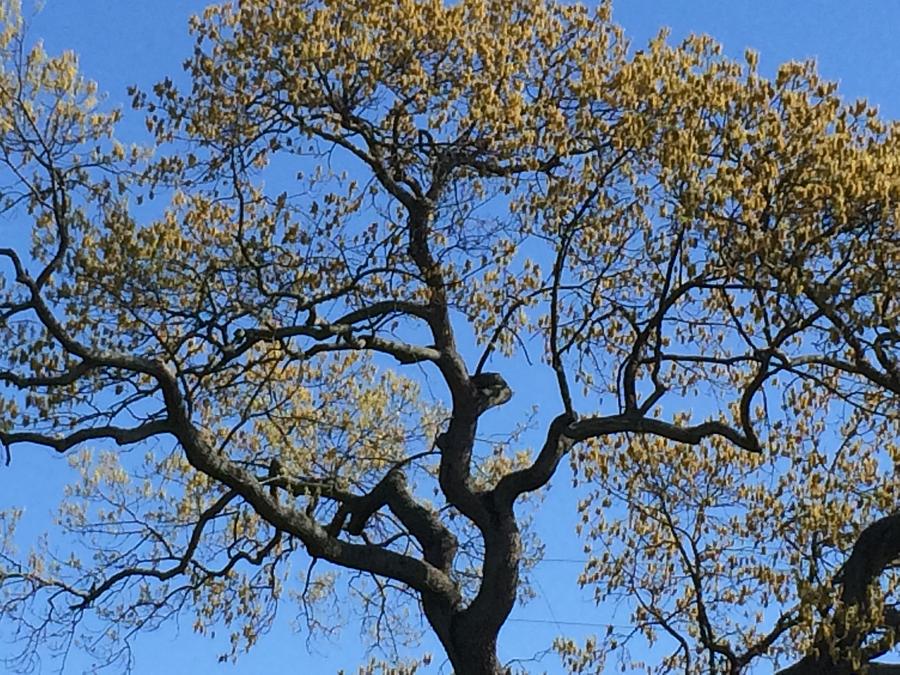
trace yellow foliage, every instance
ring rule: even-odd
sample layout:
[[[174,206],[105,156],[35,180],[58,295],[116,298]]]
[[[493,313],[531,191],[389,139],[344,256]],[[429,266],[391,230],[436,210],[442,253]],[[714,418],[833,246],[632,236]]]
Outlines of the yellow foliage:
[[[896,593],[893,576],[874,589],[866,608],[838,604],[837,571],[866,525],[896,508],[900,388],[900,129],[864,101],[845,102],[810,62],[784,64],[772,80],[759,75],[755,51],[733,61],[706,35],[671,44],[665,30],[633,55],[606,2],[595,9],[547,0],[246,0],[211,6],[190,22],[197,48],[187,62],[188,91],[170,79],[132,97],[157,143],[153,153],[113,138],[121,112],[104,108],[70,52],[54,57],[24,41],[17,2],[0,2],[0,151],[12,185],[0,208],[33,224],[27,255],[3,248],[0,294],[0,439],[6,446],[36,441],[63,453],[80,444],[142,446],[143,460],[107,450],[71,455],[79,476],[66,495],[57,524],[98,551],[94,560],[34,552],[20,576],[35,588],[68,594],[79,612],[95,602],[101,617],[130,628],[189,601],[199,633],[227,624],[234,654],[254,645],[269,625],[285,584],[304,610],[342,593],[362,606],[373,642],[383,624],[415,630],[416,595],[434,624],[478,601],[482,582],[516,590],[520,568],[534,561],[512,503],[547,484],[566,451],[585,494],[578,510],[591,558],[580,579],[603,602],[626,596],[635,631],[556,646],[572,672],[591,672],[640,635],[651,644],[665,633],[679,644],[656,668],[704,672],[697,650],[734,663],[763,656],[793,658],[850,632],[876,631]],[[312,569],[318,559],[362,572],[346,584]],[[533,376],[534,391],[512,392],[495,368]],[[416,672],[428,659],[394,667],[374,661],[359,672]],[[304,551],[309,568],[298,586],[287,565]],[[565,413],[533,438],[525,430]],[[14,594],[13,614],[28,604]]]

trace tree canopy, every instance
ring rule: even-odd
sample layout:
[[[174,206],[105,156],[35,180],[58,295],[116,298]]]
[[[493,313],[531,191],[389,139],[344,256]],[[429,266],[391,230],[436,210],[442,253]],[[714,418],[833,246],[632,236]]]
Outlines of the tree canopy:
[[[127,664],[131,637],[185,613],[200,634],[224,623],[232,630],[232,655],[253,646],[283,604],[298,606],[311,633],[329,628],[320,607],[331,597],[351,598],[380,658],[361,671],[414,672],[424,661],[400,662],[392,641],[414,637],[423,616],[456,674],[505,673],[497,641],[540,550],[527,523],[543,489],[570,490],[590,559],[579,580],[599,601],[627,607],[631,625],[579,643],[561,635],[554,647],[573,674],[620,666],[652,672],[743,673],[765,662],[795,673],[900,672],[877,660],[893,650],[900,621],[894,564],[900,557],[895,469],[900,450],[900,132],[864,101],[845,102],[811,63],[786,63],[772,80],[759,74],[754,52],[734,62],[707,36],[670,44],[664,31],[643,50],[631,51],[606,2],[594,9],[542,0],[245,0],[211,7],[190,22],[196,41],[182,78],[165,78],[150,92],[134,90],[131,104],[155,140],[141,147],[115,135],[123,111],[105,109],[71,53],[54,56],[27,42],[16,2],[3,1],[0,41],[0,194],[5,224],[31,234],[30,249],[0,248],[0,437],[8,462],[38,446],[68,455],[80,478],[68,489],[51,536],[24,554],[17,549],[15,509],[0,516],[0,617],[18,632],[16,665],[27,670],[41,649],[87,649],[115,669]],[[509,386],[523,372],[533,389]]]

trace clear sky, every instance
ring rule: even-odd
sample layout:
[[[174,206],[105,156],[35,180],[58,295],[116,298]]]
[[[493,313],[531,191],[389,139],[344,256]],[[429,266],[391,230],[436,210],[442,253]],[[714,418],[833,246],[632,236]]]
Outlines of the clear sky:
[[[864,97],[879,105],[884,118],[900,118],[900,39],[900,1],[890,0],[616,0],[613,15],[639,47],[663,25],[671,26],[675,40],[691,32],[709,33],[723,43],[726,53],[739,57],[747,46],[759,50],[762,72],[771,74],[780,62],[815,57],[824,76],[840,81],[840,91],[849,99]],[[134,83],[146,89],[157,80],[180,71],[180,64],[192,48],[186,29],[187,16],[207,4],[193,0],[46,0],[43,10],[32,19],[32,36],[43,38],[48,52],[71,48],[80,55],[83,72],[108,92],[110,102],[127,104],[126,87]],[[566,499],[568,469],[564,467],[538,517],[538,531],[546,541],[546,559],[535,573],[537,598],[517,611],[502,638],[502,657],[528,658],[547,647],[556,634],[592,632],[592,627],[575,624],[607,624],[611,616],[577,596],[575,587],[580,549],[574,533],[574,512],[571,499]],[[236,665],[217,665],[215,656],[224,646],[193,635],[187,620],[180,631],[173,625],[136,642],[136,673],[182,675],[211,672],[233,675],[292,672],[333,673],[342,667],[353,673],[360,657],[357,627],[349,626],[335,643],[316,643],[310,653],[303,635],[292,635],[289,624],[296,613],[285,602],[282,622]],[[55,503],[54,492],[63,469],[60,459],[19,451],[12,467],[0,469],[0,507],[14,503],[43,514]],[[124,140],[138,139],[143,120],[126,112],[126,124],[119,136]],[[562,672],[555,655],[526,666],[535,672]],[[74,653],[64,673],[90,672],[90,662]],[[6,243],[12,235],[0,222],[0,242]]]

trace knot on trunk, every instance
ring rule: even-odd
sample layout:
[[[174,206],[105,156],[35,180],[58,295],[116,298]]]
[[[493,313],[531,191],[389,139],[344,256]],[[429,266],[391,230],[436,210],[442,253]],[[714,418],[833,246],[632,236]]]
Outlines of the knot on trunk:
[[[472,375],[470,381],[475,391],[477,412],[480,414],[491,408],[503,405],[511,399],[513,393],[503,377],[499,373],[491,372],[485,372]]]

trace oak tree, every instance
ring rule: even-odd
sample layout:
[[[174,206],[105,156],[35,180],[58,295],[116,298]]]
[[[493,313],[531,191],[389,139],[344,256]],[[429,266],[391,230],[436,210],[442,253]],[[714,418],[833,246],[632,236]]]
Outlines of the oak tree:
[[[126,146],[114,134],[121,112],[102,108],[71,53],[53,57],[26,42],[15,2],[3,2],[0,140],[4,218],[31,233],[29,250],[0,247],[0,438],[10,460],[39,446],[68,455],[80,478],[67,490],[52,537],[24,556],[15,552],[15,510],[1,519],[0,616],[18,627],[21,666],[28,667],[39,645],[67,649],[73,638],[111,664],[127,663],[130,638],[186,611],[200,634],[228,624],[234,653],[253,646],[283,602],[297,603],[313,631],[325,622],[317,607],[334,593],[355,600],[372,641],[384,648],[424,616],[455,673],[501,674],[497,639],[521,591],[523,566],[540,556],[523,532],[536,493],[570,462],[589,560],[580,580],[602,602],[620,600],[631,615],[631,628],[578,643],[561,636],[555,645],[572,672],[597,672],[616,663],[653,672],[738,673],[771,659],[792,672],[896,672],[874,661],[894,648],[900,621],[894,565],[900,551],[894,468],[900,457],[900,135],[864,101],[845,103],[810,63],[788,63],[770,80],[758,73],[755,53],[736,63],[706,36],[671,45],[664,34],[632,53],[606,2],[595,10],[543,0],[245,0],[211,7],[190,22],[196,41],[183,80],[165,79],[150,92],[133,91],[132,106],[145,116],[153,147]],[[398,665],[389,652],[383,669],[412,673],[422,662]],[[533,386],[513,392],[509,382],[524,372]],[[659,639],[650,659],[633,655]]]

